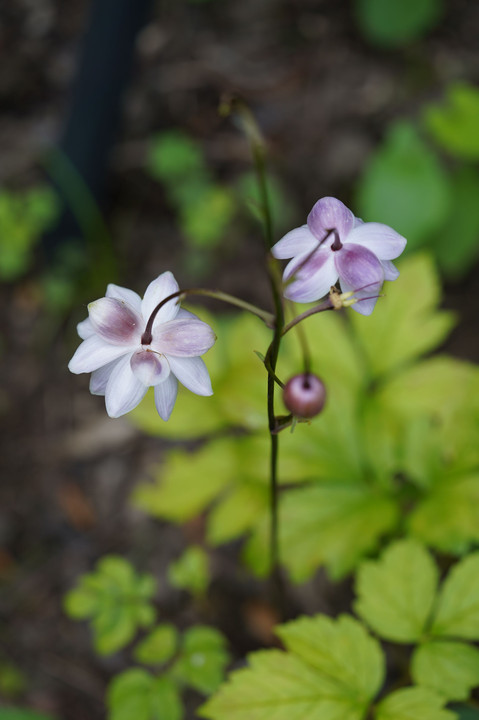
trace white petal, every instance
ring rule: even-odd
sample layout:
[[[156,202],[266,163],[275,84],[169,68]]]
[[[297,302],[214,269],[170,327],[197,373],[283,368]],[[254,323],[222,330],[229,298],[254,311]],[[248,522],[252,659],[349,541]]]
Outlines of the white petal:
[[[108,297],[120,300],[128,304],[137,314],[141,315],[141,299],[139,295],[132,290],[110,283],[107,287],[106,293],[106,297]]]
[[[399,271],[391,261],[387,260],[380,261],[383,268],[385,280],[392,281],[396,280],[399,275]]]
[[[136,378],[131,369],[130,364],[130,356],[128,355],[120,361],[116,363],[111,373],[106,387],[105,398],[107,412],[110,417],[115,418],[125,414],[135,408],[143,398],[148,388]]]
[[[397,258],[403,251],[406,245],[406,239],[394,230],[388,226],[380,223],[371,222],[369,223],[364,223],[354,228],[348,235],[346,242],[362,246],[374,253],[379,260],[391,260]]]
[[[139,344],[140,338],[143,331],[143,322],[141,317],[128,305],[122,300],[104,297],[89,304],[89,318],[96,333],[109,343],[116,345],[130,345],[135,342]]]
[[[148,387],[157,385],[165,381],[170,373],[170,368],[166,357],[158,354],[150,350],[139,350],[133,354],[130,361],[131,369],[138,380]]]
[[[318,244],[318,240],[312,234],[307,225],[303,225],[290,231],[273,246],[271,251],[274,257],[281,259],[290,258],[303,253],[313,251]]]
[[[147,322],[151,314],[159,303],[170,295],[178,291],[179,287],[177,282],[171,272],[168,271],[161,274],[160,276],[150,283],[145,293],[142,303],[142,314],[145,321]],[[167,303],[159,310],[154,323],[154,328],[157,324],[166,322],[176,317],[179,307],[179,303],[176,297]]]
[[[91,336],[95,334],[95,331],[91,322],[89,317],[77,324],[77,331],[80,338],[84,340]]]
[[[82,342],[72,358],[68,366],[69,370],[75,374],[91,372],[113,361],[130,352],[128,347],[108,344],[97,335],[95,334]]]
[[[301,258],[295,258],[286,268],[284,275],[286,279],[292,275],[295,279],[287,285],[284,290],[285,297],[300,303],[318,300],[327,294],[338,278],[338,274],[334,262],[334,252],[328,249],[322,249],[306,260],[307,254]],[[300,268],[295,275],[296,267]]]
[[[184,358],[172,357],[168,357],[171,371],[186,388],[196,394],[204,396],[208,396],[213,394],[210,378],[205,364],[201,358],[197,357]]]
[[[209,325],[199,320],[181,319],[170,321],[159,326],[153,333],[153,340],[151,344],[152,349],[160,353],[168,356],[173,355],[179,357],[193,357],[201,355],[211,348],[217,338]]]
[[[199,318],[193,313],[183,308],[180,308],[176,316],[176,319],[184,319],[186,318],[198,320]]]
[[[116,360],[92,372],[89,389],[91,393],[95,395],[105,395],[106,387],[112,371],[118,360]]]
[[[154,388],[155,405],[159,415],[165,422],[169,419],[176,400],[178,389],[178,383],[176,377],[170,374],[164,382]]]

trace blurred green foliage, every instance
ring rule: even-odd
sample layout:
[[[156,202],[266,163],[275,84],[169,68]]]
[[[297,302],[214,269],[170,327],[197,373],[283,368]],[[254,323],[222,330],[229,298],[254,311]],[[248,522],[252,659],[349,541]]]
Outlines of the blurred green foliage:
[[[98,563],[95,571],[82,576],[79,581],[78,586],[66,595],[64,605],[66,613],[74,619],[91,619],[96,651],[100,654],[105,655],[118,651],[132,640],[138,627],[150,627],[154,621],[155,613],[151,601],[155,591],[155,581],[153,576],[146,574],[138,575],[126,560],[117,556],[104,556]]]
[[[44,231],[48,229],[56,218],[58,211],[58,204],[56,196],[52,190],[46,187],[39,187],[28,190],[16,192],[0,189],[0,279],[9,281],[14,280],[29,270],[33,259],[33,252],[38,241]]]
[[[356,16],[360,29],[364,35],[372,44],[385,48],[401,47],[421,38],[439,22],[443,13],[443,0],[356,0],[355,5]]]
[[[9,707],[0,707],[0,720],[54,720],[53,716],[43,714],[32,710]]]
[[[188,590],[194,595],[201,597],[205,592],[209,584],[210,579],[209,560],[207,553],[199,546],[190,546],[178,560],[170,565],[168,569],[168,578],[170,583],[175,587],[181,589]]]
[[[445,340],[455,321],[450,313],[436,309],[440,300],[439,281],[428,258],[418,255],[401,264],[401,279],[389,287],[370,318],[350,313],[348,324],[342,315],[330,313],[311,318],[305,325],[312,358],[328,389],[329,401],[323,413],[309,427],[302,425],[280,436],[280,482],[287,487],[280,499],[280,545],[282,561],[294,581],[305,581],[323,563],[333,578],[340,578],[353,570],[364,555],[378,548],[383,538],[404,531],[435,548],[460,556],[479,540],[479,453],[475,436],[479,414],[479,369],[449,357],[424,357]],[[139,485],[133,497],[137,506],[152,515],[180,524],[207,510],[206,538],[214,546],[247,535],[243,555],[249,567],[262,576],[268,572],[269,521],[268,440],[264,416],[266,397],[264,370],[253,349],[264,351],[269,342],[269,333],[255,317],[237,316],[213,324],[220,340],[206,357],[216,394],[206,399],[183,393],[168,424],[159,422],[152,402],[144,402],[130,418],[146,432],[191,439],[211,434],[207,443],[193,453],[174,448],[160,468],[153,470],[156,482]],[[280,357],[279,376],[286,379],[301,367],[298,346],[291,332]],[[247,433],[235,438],[224,431],[240,427]]]
[[[408,239],[407,253],[426,247],[434,254],[444,276],[454,280],[459,279],[479,257],[479,169],[477,165],[479,150],[477,131],[479,120],[479,90],[463,83],[449,87],[445,105],[427,105],[422,112],[422,126],[406,121],[396,121],[387,131],[383,142],[367,162],[357,189],[357,207],[364,220],[373,220],[391,225]],[[425,139],[426,132],[434,143]]]

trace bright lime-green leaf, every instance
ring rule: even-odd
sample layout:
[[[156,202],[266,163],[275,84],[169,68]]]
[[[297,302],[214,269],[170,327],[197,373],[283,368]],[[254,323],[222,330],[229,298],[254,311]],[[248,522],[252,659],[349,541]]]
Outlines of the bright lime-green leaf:
[[[479,541],[479,471],[465,475],[444,475],[430,487],[429,491],[412,512],[408,521],[409,530],[413,535],[427,544],[444,552],[455,554],[462,554]]]
[[[195,626],[185,632],[179,657],[172,669],[173,676],[182,683],[206,695],[213,693],[224,679],[225,668],[229,660],[225,639],[221,633],[213,628],[205,626]]]
[[[368,360],[370,371],[375,377],[391,372],[425,353],[435,349],[438,344],[443,341],[452,328],[454,321],[451,313],[437,310],[440,299],[440,286],[438,277],[428,256],[420,254],[410,258],[400,264],[401,275],[395,283],[386,283],[386,297],[379,300],[373,314],[369,317],[362,316],[357,313],[350,313],[355,333]]]
[[[208,541],[215,545],[224,543],[241,535],[249,530],[263,513],[267,504],[268,492],[264,485],[257,482],[245,483],[233,487],[226,497],[222,498],[211,511],[208,520],[207,535]]]
[[[134,668],[117,675],[110,684],[107,695],[107,702],[109,710],[109,720],[171,720],[180,720],[183,716],[183,708],[175,684],[167,677],[155,678],[146,671],[138,668]]]
[[[443,272],[448,278],[456,279],[469,270],[479,254],[479,205],[476,200],[479,195],[479,174],[474,167],[459,167],[451,176],[453,197],[451,205],[451,210],[444,227],[431,244],[431,248],[437,258]]]
[[[401,643],[411,643],[419,640],[425,630],[434,602],[438,580],[438,570],[429,553],[418,543],[412,540],[401,540],[388,547],[378,561],[365,561],[358,570],[356,585],[357,598],[354,609],[376,633],[385,639]]]
[[[220,186],[205,186],[201,192],[196,194],[194,199],[185,205],[182,209],[180,217],[182,230],[191,245],[203,249],[216,247],[220,241],[224,241],[224,235],[233,218],[235,211],[234,199],[231,191]]]
[[[419,646],[414,653],[411,666],[412,678],[417,684],[431,688],[449,700],[462,700],[468,698],[471,690],[479,684],[479,649],[463,643],[447,641],[432,641]]]
[[[447,636],[474,640],[479,639],[479,552],[475,552],[462,560],[453,567],[441,588],[431,629],[432,633],[437,636]]]
[[[163,663],[171,659],[177,650],[178,642],[178,632],[174,626],[170,624],[160,624],[140,642],[136,646],[134,650],[134,656],[137,661],[143,664],[150,665],[155,665]]]
[[[387,48],[404,46],[420,38],[436,25],[442,15],[443,5],[442,0],[386,0],[356,0],[356,13],[359,26],[366,38],[376,45]]]
[[[384,680],[384,659],[379,643],[369,635],[363,625],[349,615],[343,615],[335,620],[325,616],[319,615],[315,617],[303,617],[281,626],[277,629],[277,633],[289,651],[317,670],[334,679],[343,686],[345,694],[354,694],[360,702],[366,702],[374,697],[379,690]]]
[[[234,467],[235,453],[235,442],[228,438],[214,441],[193,454],[189,454],[184,451],[171,451],[165,465],[158,469],[158,476],[154,484],[146,483],[139,486],[133,495],[135,504],[150,515],[179,522],[189,519],[205,509],[231,480],[231,472]]]
[[[170,583],[175,587],[191,591],[194,595],[199,595],[203,594],[208,586],[210,578],[209,561],[207,553],[200,546],[190,546],[177,561],[171,563],[168,569],[168,578]]]
[[[431,105],[424,111],[424,124],[436,141],[445,149],[456,156],[468,160],[479,160],[479,140],[477,132],[479,121],[479,88],[463,83],[457,83],[450,86],[446,92],[446,102],[442,105]]]
[[[361,179],[358,190],[358,203],[359,215],[366,221],[382,222],[394,228],[408,240],[408,250],[416,248],[438,231],[446,220],[452,201],[451,188],[449,178],[435,154],[424,142],[413,125],[403,120],[391,126],[383,144],[371,158]]]
[[[281,498],[279,527],[281,563],[287,568],[293,582],[302,582],[312,576],[320,566],[325,565],[332,578],[339,579],[352,570],[366,553],[376,548],[382,535],[394,527],[397,520],[397,507],[393,500],[363,485],[319,484],[289,491]],[[254,572],[260,575],[267,575],[269,564],[269,522],[267,518],[258,528],[245,548],[245,560]]]
[[[374,716],[375,720],[457,720],[456,714],[443,708],[446,701],[444,697],[427,688],[417,687],[408,687],[396,691],[386,696],[377,706]]]
[[[351,618],[330,619],[318,616],[310,619],[300,619],[279,628],[279,632],[290,652],[281,652],[276,650],[262,651],[250,655],[248,668],[233,672],[217,694],[200,709],[199,714],[212,720],[287,720],[306,717],[310,720],[362,720],[365,716],[369,701],[379,686],[384,670],[384,660],[378,643],[368,636],[360,624]],[[319,644],[311,643],[311,635],[322,639]]]
[[[123,558],[115,556],[105,556],[98,562],[96,570],[81,577],[77,587],[66,595],[64,603],[66,613],[76,619],[91,619],[96,650],[101,654],[109,654],[118,650],[132,639],[138,627],[147,627],[154,622],[155,612],[151,602],[156,586],[153,576],[137,574],[133,567]]]

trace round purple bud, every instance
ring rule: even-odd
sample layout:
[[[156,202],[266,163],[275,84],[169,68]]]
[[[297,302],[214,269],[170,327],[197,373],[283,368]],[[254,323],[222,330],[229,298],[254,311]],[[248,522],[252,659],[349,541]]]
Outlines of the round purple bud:
[[[324,383],[314,374],[307,372],[293,376],[286,384],[283,391],[283,401],[287,409],[293,414],[301,418],[311,418],[319,414],[324,406],[326,398],[326,389]]]

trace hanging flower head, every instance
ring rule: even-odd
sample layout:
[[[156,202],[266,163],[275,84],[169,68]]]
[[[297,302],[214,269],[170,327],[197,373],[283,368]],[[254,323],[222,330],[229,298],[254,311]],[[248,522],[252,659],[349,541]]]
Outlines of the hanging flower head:
[[[115,418],[127,413],[139,404],[149,387],[153,386],[157,411],[163,420],[168,420],[176,400],[178,381],[194,393],[205,396],[212,395],[211,381],[205,365],[200,356],[212,347],[216,338],[211,328],[188,311],[181,309],[176,298],[171,299],[158,310],[150,331],[146,333],[148,322],[160,302],[180,290],[172,272],[164,272],[148,286],[143,301],[135,291],[109,284],[105,297],[93,302],[88,307],[89,317],[77,326],[78,333],[83,340],[69,363],[69,370],[74,373],[91,373],[90,390],[93,394],[104,395],[109,416]]]
[[[284,293],[287,298],[297,302],[310,302],[318,300],[328,293],[338,279],[343,292],[353,291],[357,302],[352,306],[359,314],[371,315],[384,280],[395,280],[400,274],[391,261],[403,253],[407,240],[387,225],[372,222],[366,223],[359,219],[340,201],[329,196],[318,200],[309,214],[306,224],[287,233],[272,249],[273,256],[281,259],[292,258],[285,270],[283,280],[287,283]]]

